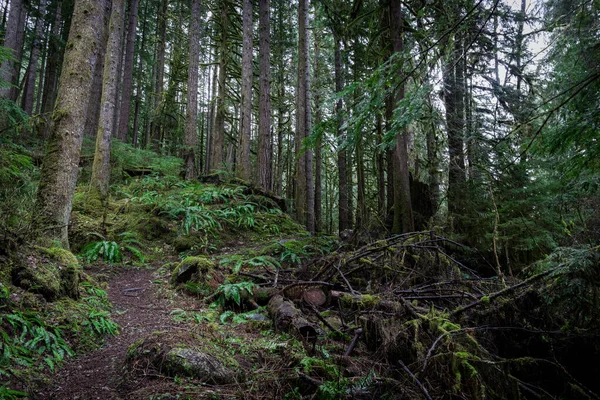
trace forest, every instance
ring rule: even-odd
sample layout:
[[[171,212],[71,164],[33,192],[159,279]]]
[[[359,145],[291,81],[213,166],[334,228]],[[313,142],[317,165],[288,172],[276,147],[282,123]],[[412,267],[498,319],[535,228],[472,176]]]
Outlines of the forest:
[[[600,351],[600,0],[0,0],[0,399],[16,399],[600,399]]]

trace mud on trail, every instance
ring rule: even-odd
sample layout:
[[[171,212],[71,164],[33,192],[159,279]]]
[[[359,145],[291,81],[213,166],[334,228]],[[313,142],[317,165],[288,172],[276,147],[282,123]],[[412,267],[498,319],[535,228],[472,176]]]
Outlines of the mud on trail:
[[[32,398],[37,400],[64,399],[128,399],[130,391],[135,390],[135,382],[124,381],[124,362],[128,348],[131,344],[156,331],[174,329],[169,313],[173,308],[172,301],[159,294],[160,285],[156,283],[159,277],[154,269],[121,269],[108,280],[108,297],[113,306],[112,319],[120,325],[119,334],[107,337],[103,346],[92,352],[70,359],[55,375],[51,384]]]

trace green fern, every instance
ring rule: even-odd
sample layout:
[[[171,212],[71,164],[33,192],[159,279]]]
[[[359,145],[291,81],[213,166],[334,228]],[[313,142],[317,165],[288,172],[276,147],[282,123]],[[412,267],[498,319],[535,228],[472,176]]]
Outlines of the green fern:
[[[223,306],[229,301],[233,301],[236,305],[241,306],[242,293],[246,292],[251,295],[253,294],[253,291],[256,286],[253,282],[244,281],[237,283],[229,283],[220,285],[214,295],[217,297],[217,303]]]
[[[96,261],[101,256],[105,262],[112,263],[120,262],[122,258],[120,249],[118,244],[113,241],[104,240],[100,241],[92,242],[84,246],[81,252],[81,255],[88,263]]]
[[[24,398],[28,396],[27,393],[22,392],[17,390],[11,389],[4,384],[0,386],[0,399],[11,400],[15,399]]]

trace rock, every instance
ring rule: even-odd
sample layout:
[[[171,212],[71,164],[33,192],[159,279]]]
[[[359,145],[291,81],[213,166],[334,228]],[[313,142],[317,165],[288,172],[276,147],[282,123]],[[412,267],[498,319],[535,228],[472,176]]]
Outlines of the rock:
[[[35,247],[22,254],[19,261],[13,271],[13,280],[14,284],[33,293],[41,294],[46,300],[53,301],[63,297],[78,298],[79,294],[79,286],[81,270],[77,259],[70,251],[60,248],[49,248]]]
[[[176,284],[199,280],[204,281],[212,278],[211,274],[215,267],[215,263],[206,257],[187,257],[175,268],[172,274],[171,283]]]
[[[173,348],[167,352],[163,365],[163,371],[170,376],[174,376],[183,375],[219,384],[227,384],[236,382],[236,374],[230,369],[224,366],[222,362],[215,356],[192,349],[188,348]]]
[[[237,382],[243,379],[243,372],[239,367],[238,363],[216,347],[212,346],[204,348],[200,347],[205,341],[190,333],[156,332],[133,344],[127,352],[126,364],[131,371],[140,370],[144,371],[153,370],[168,376],[184,376],[215,384],[229,384]]]

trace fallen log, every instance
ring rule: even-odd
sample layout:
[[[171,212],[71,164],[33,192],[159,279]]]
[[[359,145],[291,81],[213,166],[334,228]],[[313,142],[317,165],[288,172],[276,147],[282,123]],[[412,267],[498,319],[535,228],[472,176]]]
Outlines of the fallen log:
[[[315,325],[308,320],[304,315],[291,301],[285,300],[283,296],[277,295],[272,297],[267,306],[267,309],[274,322],[276,329],[293,333],[310,342],[315,342],[318,334],[318,331]]]

